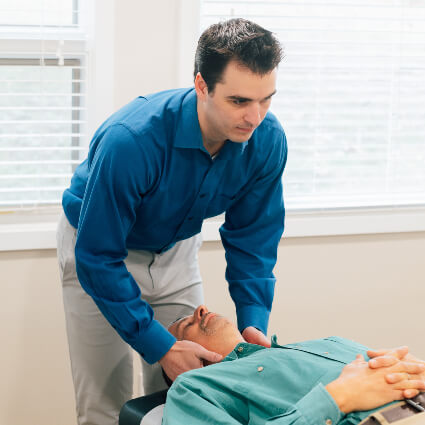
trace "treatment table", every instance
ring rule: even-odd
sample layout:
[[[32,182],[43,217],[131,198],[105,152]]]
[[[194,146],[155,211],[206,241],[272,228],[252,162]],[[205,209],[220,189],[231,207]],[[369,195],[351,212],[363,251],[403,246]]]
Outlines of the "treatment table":
[[[119,425],[161,425],[163,410],[166,398],[167,390],[164,390],[150,395],[136,398],[129,401],[122,407],[119,417]]]

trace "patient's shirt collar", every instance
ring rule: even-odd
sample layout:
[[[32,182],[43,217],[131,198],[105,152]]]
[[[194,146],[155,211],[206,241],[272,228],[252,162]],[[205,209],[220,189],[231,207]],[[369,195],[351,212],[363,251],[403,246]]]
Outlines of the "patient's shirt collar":
[[[240,342],[242,343],[237,344],[233,351],[228,354],[222,361],[222,362],[235,360],[241,358],[246,357],[258,351],[266,348],[266,347],[258,345],[245,342]],[[274,334],[271,339],[271,348],[281,347],[277,342],[277,338]]]

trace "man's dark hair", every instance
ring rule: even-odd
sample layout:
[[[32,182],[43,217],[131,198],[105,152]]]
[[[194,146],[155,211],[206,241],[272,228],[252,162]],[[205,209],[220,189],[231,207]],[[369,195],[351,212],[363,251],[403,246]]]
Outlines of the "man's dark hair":
[[[228,63],[233,60],[254,73],[264,75],[272,71],[280,62],[283,56],[282,48],[278,40],[271,32],[252,22],[241,18],[236,18],[212,25],[203,32],[198,42],[195,58],[194,78],[199,71],[208,87],[208,91],[213,92],[216,84],[220,81],[224,70]]]

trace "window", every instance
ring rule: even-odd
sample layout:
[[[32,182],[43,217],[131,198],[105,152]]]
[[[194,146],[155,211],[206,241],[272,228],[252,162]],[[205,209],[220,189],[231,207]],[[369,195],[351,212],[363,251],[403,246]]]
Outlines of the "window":
[[[86,155],[87,89],[87,30],[84,24],[85,11],[76,0],[18,0],[10,1],[0,0],[0,208],[13,210],[60,204],[63,189],[67,187],[75,167]]]
[[[425,205],[425,0],[377,0],[356,2],[352,0],[325,1],[317,0],[254,1],[250,0],[203,0],[201,4],[201,31],[212,23],[233,17],[243,17],[254,21],[275,33],[284,45],[285,57],[279,69],[278,92],[272,103],[272,110],[279,118],[287,134],[289,146],[289,156],[284,178],[286,204],[289,211],[327,210],[345,208]]]

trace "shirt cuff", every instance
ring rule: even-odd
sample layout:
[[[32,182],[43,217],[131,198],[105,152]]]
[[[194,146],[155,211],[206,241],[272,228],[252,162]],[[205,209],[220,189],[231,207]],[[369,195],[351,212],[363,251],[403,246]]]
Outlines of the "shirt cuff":
[[[326,425],[337,425],[344,415],[339,409],[333,398],[321,383],[316,386],[295,405],[298,411],[304,419],[305,423],[309,424]]]
[[[154,363],[161,359],[170,349],[176,341],[176,338],[162,325],[156,320],[152,320],[148,328],[143,332],[143,340],[138,341],[132,346],[136,351],[140,353],[144,360],[150,364]]]
[[[238,329],[242,332],[246,327],[252,326],[258,329],[266,335],[270,313],[265,307],[256,305],[245,305],[236,307],[237,313]]]

